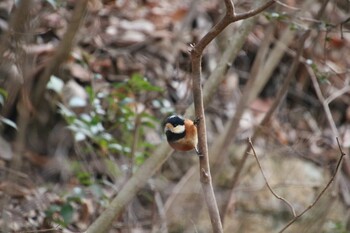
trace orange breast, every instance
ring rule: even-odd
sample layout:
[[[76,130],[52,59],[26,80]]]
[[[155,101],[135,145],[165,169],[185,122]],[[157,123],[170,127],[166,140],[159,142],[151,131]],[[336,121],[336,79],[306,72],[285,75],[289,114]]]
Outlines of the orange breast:
[[[170,146],[176,150],[181,151],[187,151],[192,150],[196,147],[198,142],[197,129],[196,127],[191,120],[186,119],[184,123],[185,123],[185,128],[186,132],[185,137],[179,140],[173,142],[169,142]]]
[[[174,142],[170,142],[169,145],[173,148],[178,151],[189,151],[194,149],[195,147],[192,143],[186,142],[181,140]]]

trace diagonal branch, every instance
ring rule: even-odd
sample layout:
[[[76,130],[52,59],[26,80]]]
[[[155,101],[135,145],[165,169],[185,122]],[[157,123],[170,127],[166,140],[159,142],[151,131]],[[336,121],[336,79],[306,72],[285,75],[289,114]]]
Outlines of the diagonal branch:
[[[235,21],[233,22],[238,21],[244,19],[246,19],[256,15],[260,13],[269,7],[273,5],[276,1],[274,0],[266,2],[264,5],[263,5],[254,9],[244,13],[236,14],[233,20]]]
[[[279,232],[280,233],[284,232],[284,231],[301,217],[308,211],[312,208],[313,208],[323,195],[333,182],[337,173],[339,169],[344,156],[346,155],[343,151],[339,142],[339,140],[337,137],[336,139],[340,153],[341,154],[336,166],[335,170],[332,176],[326,185],[322,190],[317,196],[313,203],[311,204],[306,208],[301,213],[297,215],[287,223],[287,225],[282,228]]]
[[[252,142],[251,138],[249,138],[248,141],[250,147],[252,151],[258,166],[260,170],[266,185],[270,192],[278,199],[285,203],[290,209],[294,217],[296,216],[296,213],[294,208],[287,200],[280,196],[273,190],[268,182],[268,181],[263,170],[259,160]]]
[[[275,0],[271,0],[267,2],[261,6],[257,7],[257,8],[244,13],[236,14],[235,11],[234,5],[232,1],[233,0],[225,0],[226,12],[225,16],[199,41],[193,48],[192,52],[191,50],[193,56],[201,56],[203,53],[203,51],[210,42],[215,38],[230,24],[236,22],[240,20],[249,18],[256,15],[260,13],[272,5],[277,1]]]

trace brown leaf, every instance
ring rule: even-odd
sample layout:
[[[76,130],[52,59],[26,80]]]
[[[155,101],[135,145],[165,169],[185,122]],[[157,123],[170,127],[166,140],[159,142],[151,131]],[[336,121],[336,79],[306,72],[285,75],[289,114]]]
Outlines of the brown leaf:
[[[31,193],[30,190],[24,187],[8,181],[5,181],[0,183],[0,191],[1,191],[12,197],[19,198],[23,198]]]
[[[171,18],[174,21],[180,21],[187,15],[188,11],[188,7],[182,7],[178,8],[175,12],[172,13]]]
[[[81,204],[80,213],[80,217],[79,222],[78,224],[80,229],[85,229],[88,225],[90,222],[90,218],[93,212],[94,208],[92,201],[93,200],[87,199],[83,199]]]
[[[49,160],[48,156],[38,155],[38,154],[31,151],[26,151],[24,154],[25,157],[33,164],[37,166],[43,167],[46,166],[50,159]]]
[[[68,66],[68,68],[70,71],[72,76],[80,81],[84,83],[87,83],[91,81],[92,79],[92,74],[85,68],[78,64],[74,63],[70,63]]]

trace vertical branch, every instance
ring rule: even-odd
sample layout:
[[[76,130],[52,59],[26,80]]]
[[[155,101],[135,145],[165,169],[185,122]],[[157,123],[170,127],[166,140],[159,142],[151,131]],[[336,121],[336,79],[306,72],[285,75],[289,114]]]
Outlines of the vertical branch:
[[[200,119],[198,127],[198,148],[201,154],[199,161],[200,165],[200,179],[202,186],[203,191],[208,208],[213,230],[213,232],[223,232],[222,224],[220,218],[219,210],[217,205],[213,188],[209,165],[208,152],[207,140],[206,133],[205,118],[203,102],[202,94],[201,81],[201,54],[192,53],[192,68],[193,90],[193,96],[194,100],[195,112],[196,117]]]
[[[269,1],[265,4],[257,8],[246,13],[240,14],[236,16],[232,0],[226,0],[224,1],[226,8],[226,14],[193,48],[191,52],[193,92],[194,105],[196,118],[200,119],[198,126],[198,148],[201,154],[199,158],[200,172],[200,179],[203,191],[208,208],[213,230],[213,232],[223,232],[223,230],[219,212],[214,193],[210,171],[207,141],[206,132],[205,119],[201,81],[201,63],[203,51],[210,42],[215,38],[230,24],[239,20],[248,18],[254,16],[273,4],[276,1]]]
[[[31,9],[34,1],[29,0],[25,1],[20,1],[13,17],[11,17],[9,30],[2,36],[0,38],[0,65],[4,65],[10,61],[7,57],[6,59],[4,54],[7,49],[11,47],[9,43],[15,44],[24,39],[28,32],[28,28],[26,22],[30,22],[31,12],[27,9]],[[22,157],[21,157],[26,139],[26,135],[29,116],[27,111],[23,108],[23,95],[21,95],[19,102],[17,106],[18,110],[18,118],[17,123],[18,131],[16,135],[14,152],[13,157],[10,163],[8,171],[7,169],[5,175],[6,176],[2,176],[1,181],[5,181],[16,184],[18,181],[18,176],[14,176],[12,171],[20,171],[22,164]],[[4,222],[10,221],[10,216],[6,210],[10,202],[10,195],[7,194],[10,188],[5,186],[4,194],[0,200],[0,205],[1,209],[2,209],[0,213]],[[0,231],[3,232],[9,232],[10,230],[6,224],[2,224]],[[26,79],[24,73],[20,68],[20,77],[24,80]],[[24,62],[20,57],[16,62]],[[19,55],[15,53],[19,51],[14,51],[14,55]],[[16,87],[16,91],[15,96],[18,90]],[[10,93],[11,95],[15,93]]]
[[[128,179],[133,175],[134,171],[134,166],[136,154],[137,146],[139,138],[141,122],[141,114],[137,113],[137,109],[135,109],[136,115],[134,123],[133,136],[131,147],[130,157],[129,168],[127,178]]]
[[[71,49],[73,45],[74,39],[82,22],[83,22],[87,8],[88,0],[84,0],[80,1],[76,1],[75,9],[72,13],[71,19],[66,32],[60,43],[57,48],[54,56],[46,67],[43,73],[40,77],[40,81],[34,91],[34,99],[33,101],[36,106],[39,104],[45,90],[47,84],[52,74],[58,71],[59,66],[66,60],[70,53]]]

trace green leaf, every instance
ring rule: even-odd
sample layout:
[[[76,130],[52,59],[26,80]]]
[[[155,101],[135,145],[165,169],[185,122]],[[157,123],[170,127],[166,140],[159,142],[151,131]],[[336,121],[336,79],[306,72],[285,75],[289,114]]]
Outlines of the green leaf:
[[[85,198],[85,193],[83,189],[81,187],[77,186],[78,187],[74,187],[72,196],[69,196],[67,199],[67,201],[81,202],[81,200],[84,196]]]
[[[108,148],[111,149],[113,149],[117,151],[122,151],[123,150],[123,146],[117,143],[111,143],[113,144],[108,144]]]
[[[0,95],[1,95],[6,98],[8,97],[8,95],[7,91],[1,88],[0,89]]]
[[[96,198],[100,199],[104,197],[104,194],[102,189],[100,185],[96,184],[94,184],[89,187],[89,188],[91,192]]]
[[[153,84],[149,83],[147,79],[143,77],[139,74],[133,74],[131,78],[128,82],[128,84],[132,87],[130,88],[136,91],[155,91],[159,92],[163,90],[160,87],[152,85]]]
[[[146,158],[143,153],[136,153],[135,160],[136,165],[139,166],[143,164]]]
[[[64,105],[60,103],[58,103],[59,111],[60,114],[65,117],[74,117],[74,118],[76,117],[75,113],[68,108]]]
[[[6,99],[8,95],[8,94],[4,89],[0,88],[0,104],[3,105],[4,105]]]
[[[85,140],[86,139],[86,135],[80,132],[76,132],[74,135],[74,138],[76,142],[80,142]]]
[[[51,204],[45,212],[45,215],[50,218],[52,218],[53,214],[59,212],[61,210],[61,206],[54,204],[52,204],[52,206]]]
[[[77,175],[77,177],[79,181],[82,185],[88,186],[92,184],[94,182],[92,182],[90,174],[86,172],[79,172]]]
[[[68,225],[73,222],[73,219],[74,209],[70,203],[68,203],[64,204],[61,208],[60,213],[64,221],[64,223]]]
[[[60,94],[61,93],[64,86],[64,83],[61,79],[56,76],[52,75],[50,78],[49,82],[47,84],[46,88],[49,90],[51,90],[57,93],[58,94]]]
[[[95,100],[95,94],[92,87],[90,86],[86,86],[86,88],[85,89],[89,97],[91,103],[93,100],[94,98]]]
[[[277,12],[267,12],[266,11],[265,16],[268,20],[274,20],[272,19],[281,20],[287,19],[288,15],[284,12],[281,13]]]
[[[73,108],[83,107],[87,106],[87,103],[85,99],[77,96],[72,97],[68,102],[68,105]]]
[[[107,168],[108,174],[109,174],[114,178],[121,176],[123,173],[120,169],[118,165],[115,161],[108,158],[104,159],[103,161]]]

